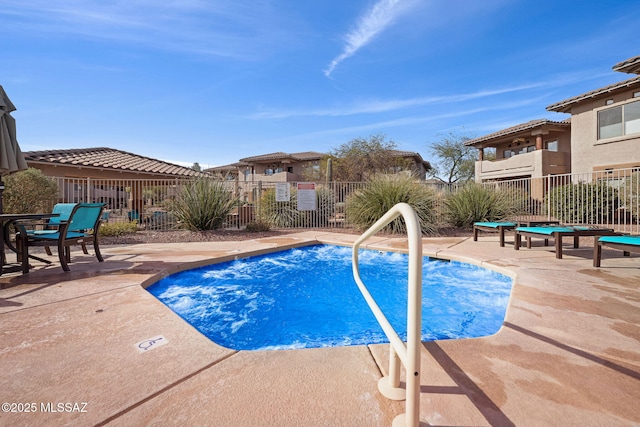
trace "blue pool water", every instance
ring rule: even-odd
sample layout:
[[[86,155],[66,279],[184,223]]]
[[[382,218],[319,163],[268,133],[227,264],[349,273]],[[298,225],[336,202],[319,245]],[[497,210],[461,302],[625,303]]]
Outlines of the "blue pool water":
[[[211,340],[225,347],[238,350],[305,348],[384,343],[388,341],[363,298],[352,276],[351,248],[327,245],[314,245],[207,266],[170,275],[146,289]],[[423,264],[423,299],[422,340],[463,338],[485,336],[497,332],[503,322],[512,284],[511,278],[487,269],[464,263],[433,260],[425,257]],[[361,278],[402,339],[406,338],[407,274],[408,257],[403,254],[365,250],[361,250],[359,257]]]

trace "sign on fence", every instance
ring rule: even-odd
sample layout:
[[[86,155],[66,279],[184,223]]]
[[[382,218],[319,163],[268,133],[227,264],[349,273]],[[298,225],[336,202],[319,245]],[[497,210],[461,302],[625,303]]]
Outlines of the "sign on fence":
[[[283,182],[281,183],[276,183],[276,202],[289,202],[290,200],[290,184],[287,182]]]
[[[314,211],[317,209],[316,202],[316,184],[311,182],[301,182],[297,184],[297,207],[299,211]]]

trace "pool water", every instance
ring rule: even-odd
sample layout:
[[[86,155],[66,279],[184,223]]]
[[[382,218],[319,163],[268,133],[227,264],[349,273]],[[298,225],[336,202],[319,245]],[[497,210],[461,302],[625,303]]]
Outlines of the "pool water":
[[[207,337],[223,347],[240,350],[307,348],[384,343],[388,341],[361,294],[352,276],[351,248],[328,245],[315,245],[221,263],[185,271],[169,276],[150,286],[147,290]],[[486,336],[497,332],[503,322],[512,284],[511,278],[487,269],[464,263],[436,260],[424,257],[423,267],[422,341]],[[407,284],[408,256],[402,254],[361,249],[359,256],[361,278],[401,338],[406,339]]]

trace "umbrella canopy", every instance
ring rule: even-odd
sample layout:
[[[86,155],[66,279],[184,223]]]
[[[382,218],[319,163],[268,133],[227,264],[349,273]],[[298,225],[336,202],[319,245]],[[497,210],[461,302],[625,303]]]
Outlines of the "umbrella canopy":
[[[27,164],[18,144],[16,136],[16,127],[14,118],[9,114],[17,109],[7,96],[2,86],[0,84],[0,176],[5,175],[28,168]]]
[[[0,213],[3,213],[2,202],[2,193],[4,189],[4,184],[1,179],[3,175],[7,175],[14,172],[27,169],[28,166],[18,145],[16,135],[16,127],[14,118],[9,114],[16,109],[12,102],[8,98],[2,86],[0,84]]]

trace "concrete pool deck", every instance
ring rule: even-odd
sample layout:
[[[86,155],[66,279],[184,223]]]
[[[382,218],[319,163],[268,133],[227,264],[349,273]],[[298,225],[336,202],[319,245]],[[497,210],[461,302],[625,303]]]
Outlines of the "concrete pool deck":
[[[143,285],[186,266],[209,263],[214,257],[227,259],[284,246],[317,242],[351,244],[357,236],[316,231],[240,242],[224,242],[103,246],[104,264],[75,250],[70,273],[64,273],[57,263],[45,268],[41,263],[27,275],[0,276],[0,401],[15,404],[0,411],[0,425],[41,426],[81,425],[316,426],[390,426],[395,416],[404,412],[406,403],[387,400],[377,391],[377,381],[388,368],[388,345],[273,351],[232,351],[208,340],[144,290]],[[480,236],[478,243],[464,237],[424,238],[424,255],[473,262],[517,275],[504,325],[497,334],[484,338],[423,343],[420,418],[427,425],[446,426],[640,425],[640,258],[604,248],[602,268],[592,268],[592,247],[566,250],[563,260],[556,259],[552,247],[536,246],[515,251],[509,242],[501,249],[496,236]],[[384,250],[403,250],[407,239],[377,236],[369,240],[368,247]]]

